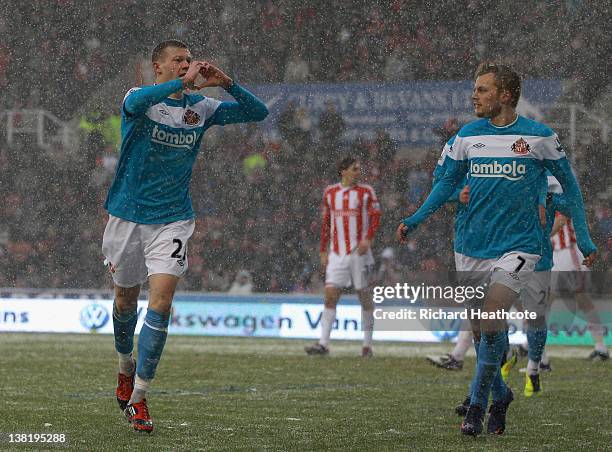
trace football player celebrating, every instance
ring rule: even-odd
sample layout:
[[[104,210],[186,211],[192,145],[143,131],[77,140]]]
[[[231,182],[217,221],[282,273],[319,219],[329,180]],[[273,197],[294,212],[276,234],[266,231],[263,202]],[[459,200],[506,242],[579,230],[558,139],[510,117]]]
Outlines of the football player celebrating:
[[[475,343],[478,347],[477,369],[472,381],[470,405],[461,426],[462,434],[477,435],[482,432],[484,416],[490,392],[493,398],[487,428],[488,433],[502,434],[505,430],[507,409],[513,399],[513,393],[503,382],[500,373],[501,358],[507,347],[506,317],[508,311],[517,298],[541,257],[544,232],[540,223],[538,201],[542,177],[547,168],[557,178],[563,187],[576,229],[577,242],[585,257],[585,264],[590,265],[595,257],[596,248],[589,236],[581,193],[563,149],[555,133],[547,126],[516,114],[516,109],[521,90],[520,77],[511,67],[495,63],[482,63],[476,72],[472,99],[476,114],[480,119],[465,125],[459,132],[448,154],[449,160],[447,172],[418,210],[400,223],[395,236],[400,242],[448,199],[465,175],[469,174],[470,195],[460,259],[464,270],[478,274],[488,280],[489,288],[482,306],[472,305],[474,312],[487,314],[471,317]]]
[[[175,287],[188,268],[187,243],[194,230],[195,222],[189,191],[192,170],[205,131],[212,126],[263,120],[268,114],[266,106],[256,97],[210,63],[203,61],[194,61],[187,46],[182,41],[170,40],[157,44],[152,54],[152,63],[156,78],[156,85],[130,89],[122,101],[122,133],[121,150],[115,176],[105,203],[109,216],[103,239],[102,250],[110,267],[114,284],[115,298],[113,309],[115,347],[119,357],[119,371],[116,395],[119,404],[136,431],[150,432],[154,427],[148,411],[146,394],[154,377],[166,340]],[[150,286],[148,308],[138,340],[138,358],[135,363],[132,355],[134,330],[137,322],[137,302],[141,286],[146,280]],[[204,87],[221,87],[235,98],[236,102],[223,102],[190,92]],[[196,86],[196,79],[200,74],[205,81]]]

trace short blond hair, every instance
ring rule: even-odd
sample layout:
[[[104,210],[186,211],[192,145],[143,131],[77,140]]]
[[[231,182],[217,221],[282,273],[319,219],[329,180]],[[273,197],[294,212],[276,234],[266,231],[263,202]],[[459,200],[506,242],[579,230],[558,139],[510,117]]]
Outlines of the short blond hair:
[[[513,70],[510,66],[493,62],[483,62],[478,67],[475,73],[475,78],[491,73],[494,74],[496,87],[500,90],[505,90],[511,93],[511,105],[516,109],[521,93],[521,79],[517,72]]]

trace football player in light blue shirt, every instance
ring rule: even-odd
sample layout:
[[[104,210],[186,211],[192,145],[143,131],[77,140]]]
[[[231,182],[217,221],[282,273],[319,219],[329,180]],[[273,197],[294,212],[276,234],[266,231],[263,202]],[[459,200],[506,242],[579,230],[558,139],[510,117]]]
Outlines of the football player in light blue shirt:
[[[396,236],[402,243],[406,236],[444,203],[457,187],[464,176],[469,173],[470,193],[462,246],[462,265],[466,271],[488,273],[490,284],[481,312],[491,313],[490,318],[473,317],[472,326],[476,342],[480,338],[477,371],[472,382],[471,403],[461,427],[462,434],[477,435],[482,432],[484,412],[488,404],[489,391],[493,397],[487,429],[491,433],[502,434],[505,429],[507,408],[513,399],[512,391],[498,379],[502,354],[506,348],[507,336],[504,318],[541,257],[544,232],[540,224],[538,207],[539,189],[545,170],[549,170],[561,184],[575,225],[578,245],[585,257],[585,264],[590,265],[595,257],[596,248],[589,236],[581,193],[563,149],[555,133],[545,125],[518,115],[516,110],[521,88],[520,77],[510,67],[493,63],[482,63],[477,70],[472,98],[476,114],[480,119],[468,124],[462,128],[449,152],[448,170],[420,208],[398,226]]]
[[[268,113],[266,106],[255,96],[239,85],[218,68],[205,61],[194,61],[187,46],[182,41],[170,40],[161,43],[153,50],[152,63],[156,78],[156,85],[130,89],[122,102],[122,132],[121,151],[114,180],[110,188],[105,206],[110,216],[104,234],[102,250],[111,271],[115,287],[115,302],[113,308],[115,347],[119,357],[119,371],[116,395],[119,404],[135,430],[149,432],[154,428],[148,410],[145,397],[156,370],[166,339],[173,297],[178,281],[188,268],[187,243],[194,230],[195,220],[189,192],[192,170],[205,131],[211,126],[264,120]],[[137,362],[132,357],[134,331],[138,319],[137,302],[141,284],[149,280],[149,305],[139,336]],[[234,102],[223,102],[191,92],[205,87],[220,87],[235,98]],[[195,84],[199,76],[203,81]]]

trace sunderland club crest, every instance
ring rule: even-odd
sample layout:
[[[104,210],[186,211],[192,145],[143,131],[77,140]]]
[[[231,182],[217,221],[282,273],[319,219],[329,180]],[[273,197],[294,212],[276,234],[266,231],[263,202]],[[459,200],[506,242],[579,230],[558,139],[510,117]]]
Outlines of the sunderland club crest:
[[[200,116],[194,111],[188,109],[184,114],[183,119],[184,123],[188,125],[193,126],[198,124],[200,120]]]
[[[528,154],[530,151],[530,147],[528,143],[522,138],[521,138],[515,142],[512,146],[511,149],[515,154],[522,155]]]

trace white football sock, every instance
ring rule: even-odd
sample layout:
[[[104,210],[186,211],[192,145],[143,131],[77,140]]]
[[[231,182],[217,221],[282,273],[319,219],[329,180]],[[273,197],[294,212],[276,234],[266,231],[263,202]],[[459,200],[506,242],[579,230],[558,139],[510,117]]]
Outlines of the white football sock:
[[[336,319],[336,308],[329,308],[325,307],[322,314],[321,325],[321,337],[319,343],[324,346],[327,347],[329,343],[330,339],[331,330]]]
[[[362,329],[364,334],[363,343],[363,347],[372,347],[373,337],[374,319],[374,315],[373,310],[367,310],[367,311],[362,308],[361,314],[362,322]]]
[[[602,336],[598,336],[600,337],[596,338],[596,343],[594,349],[599,352],[604,353],[608,353],[608,349],[604,342],[603,343],[603,338]]]
[[[535,375],[539,373],[539,362],[536,362],[530,359],[528,361],[527,369],[527,373],[530,375]]]
[[[134,373],[135,369],[135,364],[132,353],[127,354],[123,354],[118,352],[119,364],[119,373],[124,374],[122,375],[130,376]]]
[[[148,380],[142,379],[137,375],[135,376],[134,389],[132,395],[128,404],[132,404],[140,402],[146,397],[146,393],[149,389],[150,384],[152,380]]]
[[[456,344],[451,354],[454,359],[458,361],[464,361],[466,354],[468,350],[472,345],[472,332],[468,330],[463,330],[459,332]]]
[[[588,315],[587,313],[587,317],[591,317],[588,326],[589,331],[595,342],[595,350],[600,352],[607,353],[607,347],[604,342],[603,336],[604,330],[598,315],[594,314]]]

